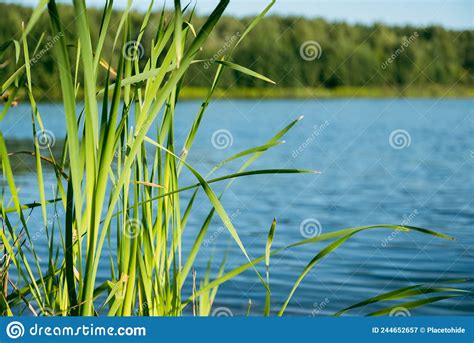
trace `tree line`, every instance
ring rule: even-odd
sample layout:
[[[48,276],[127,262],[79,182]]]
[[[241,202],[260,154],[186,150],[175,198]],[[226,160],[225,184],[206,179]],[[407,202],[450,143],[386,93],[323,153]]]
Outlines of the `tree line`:
[[[269,16],[260,23],[233,53],[233,62],[245,66],[274,80],[279,87],[293,88],[310,87],[332,88],[349,86],[366,87],[403,87],[411,85],[473,85],[474,49],[474,30],[450,30],[437,26],[422,27],[408,26],[389,26],[378,23],[369,26],[297,17]],[[210,37],[199,57],[208,61],[194,64],[186,75],[185,84],[192,87],[206,87],[210,85],[216,65],[213,61],[219,59],[231,49],[252,18],[225,17]],[[41,55],[32,66],[34,88],[39,89],[51,99],[60,98],[57,68],[52,52],[42,48]],[[3,15],[0,21],[0,45],[11,39],[19,39],[21,35],[21,22],[27,22],[32,12],[31,8],[8,4],[0,4],[0,11]],[[233,70],[226,70],[220,82],[220,87],[229,88],[275,87],[260,80],[246,76]],[[4,82],[15,70],[15,53],[13,46],[0,57],[0,83]],[[29,37],[29,45],[32,50],[43,32],[46,36],[45,45],[52,40],[48,18],[44,14]],[[70,48],[74,49],[75,28],[72,7],[60,6]],[[90,9],[89,16],[92,39],[97,42],[100,27],[101,9]],[[120,13],[114,12],[111,21],[111,35],[106,39],[104,49],[112,56],[114,33],[120,19]],[[140,61],[144,65],[154,38],[153,30],[146,30],[143,37],[143,55]],[[133,12],[131,16],[133,31],[131,36],[137,38],[143,17],[143,13]],[[194,16],[192,20],[193,27],[198,30],[205,18],[201,16]],[[151,26],[158,25],[161,13],[157,12],[151,15]],[[118,62],[111,60],[112,66]]]

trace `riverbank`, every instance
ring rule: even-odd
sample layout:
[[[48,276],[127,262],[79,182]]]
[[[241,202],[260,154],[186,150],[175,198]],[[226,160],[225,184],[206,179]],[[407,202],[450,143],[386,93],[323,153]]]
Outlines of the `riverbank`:
[[[443,98],[447,97],[456,98],[470,98],[474,97],[474,87],[462,86],[455,86],[432,85],[428,86],[415,86],[406,88],[386,87],[349,87],[325,88],[284,88],[280,87],[258,88],[242,88],[216,89],[215,97],[219,98],[254,99],[298,99],[321,98],[357,97],[376,98],[400,97],[421,98]],[[202,99],[207,93],[207,88],[199,88],[190,87],[182,89],[181,97],[188,99]]]
[[[470,86],[455,86],[441,85],[413,86],[406,88],[388,87],[347,87],[325,88],[310,88],[306,87],[296,88],[289,88],[281,87],[277,86],[261,88],[239,88],[237,87],[225,89],[220,88],[215,91],[214,98],[247,99],[303,99],[326,98],[342,98],[346,97],[363,98],[401,98],[405,97],[410,98],[474,98],[474,87]],[[185,100],[200,100],[205,98],[209,88],[203,87],[184,87],[181,91],[180,97]],[[49,91],[46,95],[41,89],[34,89],[34,94],[38,101],[45,102],[50,102],[61,101],[61,94]],[[17,103],[28,102],[26,94],[21,93],[18,97]],[[82,88],[78,93],[78,99],[82,99]],[[0,97],[0,107],[3,102]]]

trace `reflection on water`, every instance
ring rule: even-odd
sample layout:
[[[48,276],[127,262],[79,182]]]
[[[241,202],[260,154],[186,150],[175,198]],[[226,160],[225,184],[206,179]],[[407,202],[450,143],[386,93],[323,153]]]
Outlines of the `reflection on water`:
[[[375,294],[416,283],[428,283],[443,279],[473,278],[474,238],[472,232],[474,213],[472,204],[473,184],[472,130],[474,125],[473,100],[394,100],[341,99],[318,101],[248,101],[224,100],[210,105],[188,160],[204,175],[221,160],[237,152],[263,143],[291,120],[304,113],[305,117],[285,138],[287,143],[270,151],[254,165],[255,169],[272,167],[318,169],[321,175],[295,175],[255,176],[235,181],[223,201],[237,228],[251,256],[256,257],[263,254],[267,232],[273,217],[277,218],[278,224],[274,246],[279,247],[315,234],[353,226],[377,223],[409,224],[438,230],[456,237],[456,242],[413,233],[393,233],[382,230],[363,233],[350,239],[344,246],[323,260],[305,279],[288,308],[288,314],[309,315],[328,314]],[[307,262],[322,248],[322,244],[301,247],[274,257],[271,268],[271,284],[275,309],[279,307]],[[216,305],[229,307],[235,315],[244,313],[251,298],[253,313],[261,313],[265,292],[253,272],[248,272],[220,288]],[[228,252],[228,269],[246,261],[219,222],[215,220],[210,228],[206,243],[199,255],[197,273],[202,276],[208,260],[212,258],[217,269],[224,252]],[[19,106],[11,111],[0,127],[7,140],[9,151],[32,150],[29,107]],[[13,161],[22,202],[37,200],[34,158],[19,154]],[[444,301],[412,311],[412,315],[473,315],[474,301],[467,297]],[[55,154],[60,154],[65,128],[61,105],[43,103],[40,108],[46,128],[55,135]],[[183,142],[200,102],[186,102],[181,104],[176,115],[176,141]],[[185,248],[189,248],[211,206],[203,195],[191,217],[184,239]],[[215,143],[216,132],[226,132],[229,143],[223,148]],[[181,185],[195,182],[190,175],[184,173]],[[54,185],[54,175],[50,169],[44,180]],[[221,173],[235,171],[240,165],[234,162]],[[102,280],[109,274],[105,266],[101,271]],[[465,287],[474,286],[471,280]]]

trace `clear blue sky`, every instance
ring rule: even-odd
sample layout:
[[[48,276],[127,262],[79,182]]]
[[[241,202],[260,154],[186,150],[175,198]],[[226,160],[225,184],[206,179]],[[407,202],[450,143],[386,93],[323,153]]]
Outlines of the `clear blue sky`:
[[[474,0],[278,0],[270,13],[285,15],[289,14],[298,16],[321,17],[330,20],[346,21],[350,23],[361,23],[370,24],[374,22],[381,22],[396,25],[412,24],[417,25],[423,25],[438,24],[448,28],[463,29],[474,27]],[[232,0],[226,13],[239,16],[256,14],[265,7],[269,0]],[[217,4],[219,0],[192,0],[193,4],[197,1],[198,12],[202,14],[207,13]],[[0,2],[11,2],[20,4],[31,5],[35,4],[39,0],[0,0]],[[148,6],[149,0],[134,0],[135,7],[143,9]],[[105,0],[85,0],[90,5],[102,6]],[[115,0],[117,6],[123,7],[128,0]],[[156,0],[155,2],[158,7],[163,4],[163,0]],[[70,0],[58,0],[58,2],[73,2]],[[183,5],[189,2],[182,0]],[[172,0],[166,2],[172,4]]]

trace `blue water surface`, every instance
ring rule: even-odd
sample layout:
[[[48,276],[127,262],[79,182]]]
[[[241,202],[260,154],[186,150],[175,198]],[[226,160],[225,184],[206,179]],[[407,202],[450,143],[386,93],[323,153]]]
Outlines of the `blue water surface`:
[[[285,143],[266,152],[251,168],[297,168],[318,170],[322,174],[305,174],[252,176],[236,180],[223,198],[223,202],[251,257],[261,256],[264,252],[266,237],[273,218],[278,220],[274,247],[280,247],[319,234],[356,226],[383,223],[401,224],[429,228],[455,237],[454,242],[414,232],[392,232],[384,229],[364,232],[353,237],[316,265],[306,277],[288,306],[286,314],[307,316],[329,314],[371,296],[398,288],[420,283],[432,284],[444,280],[474,277],[473,191],[474,143],[474,101],[469,99],[345,99],[323,100],[270,100],[264,101],[222,99],[212,103],[207,111],[188,160],[201,174],[207,174],[218,162],[242,150],[265,143],[279,130],[300,116],[305,116],[283,139]],[[299,247],[272,257],[270,272],[273,311],[277,311],[306,265],[324,246],[325,242]],[[248,271],[219,288],[215,306],[228,308],[234,315],[245,314],[251,300],[251,314],[262,314],[265,291],[254,272]],[[198,258],[196,268],[198,278],[203,276],[209,259],[216,271],[227,252],[227,270],[247,261],[219,220],[215,217]],[[21,104],[9,111],[0,126],[11,151],[31,142],[31,115],[29,106]],[[466,296],[443,301],[409,311],[411,315],[474,315],[474,299]],[[38,200],[34,164],[15,165],[21,201],[25,203]],[[64,110],[60,104],[39,104],[46,129],[52,132],[59,143],[65,134]],[[197,100],[180,103],[175,117],[176,141],[182,144],[200,105]],[[204,195],[200,194],[184,236],[185,256],[211,206]],[[243,160],[227,165],[215,176],[237,171]],[[377,306],[353,310],[352,315],[368,314]],[[181,185],[197,182],[190,174],[184,172]],[[105,263],[100,273],[100,279],[105,280],[110,272]],[[45,183],[55,183],[52,171],[45,178]],[[459,286],[472,289],[474,283],[469,281]],[[217,193],[226,184],[212,184]],[[46,254],[46,245],[39,244],[38,249]]]

